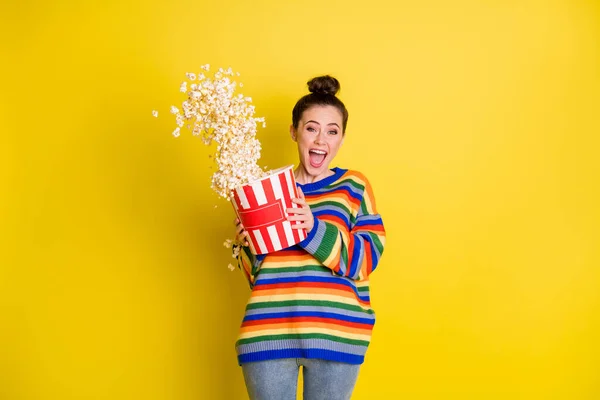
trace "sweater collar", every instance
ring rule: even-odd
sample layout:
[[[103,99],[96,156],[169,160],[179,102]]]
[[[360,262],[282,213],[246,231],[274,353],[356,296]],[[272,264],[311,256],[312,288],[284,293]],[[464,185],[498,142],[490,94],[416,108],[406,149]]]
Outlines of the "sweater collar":
[[[313,183],[301,184],[296,181],[296,185],[301,188],[304,193],[305,193],[320,189],[329,185],[337,180],[343,176],[347,169],[342,169],[337,167],[333,167],[335,168],[329,169],[334,172],[334,174]]]

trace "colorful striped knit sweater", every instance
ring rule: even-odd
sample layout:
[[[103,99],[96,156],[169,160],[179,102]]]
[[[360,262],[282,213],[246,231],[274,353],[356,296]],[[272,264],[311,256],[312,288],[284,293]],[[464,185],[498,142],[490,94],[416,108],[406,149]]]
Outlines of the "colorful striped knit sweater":
[[[355,171],[333,168],[333,175],[311,184],[297,184],[302,190],[315,218],[315,223],[305,240],[294,246],[270,254],[255,256],[244,246],[238,265],[246,275],[252,291],[241,326],[236,346],[239,365],[247,362],[283,358],[316,358],[356,364],[363,363],[375,321],[375,314],[370,305],[369,276],[375,269],[383,252],[385,241],[385,232],[381,216],[377,213],[372,189],[364,175]]]

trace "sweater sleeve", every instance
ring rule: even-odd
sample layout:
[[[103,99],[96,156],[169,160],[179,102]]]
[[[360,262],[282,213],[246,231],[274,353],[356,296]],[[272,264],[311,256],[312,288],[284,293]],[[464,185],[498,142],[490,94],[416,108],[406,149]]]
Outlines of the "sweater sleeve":
[[[386,235],[381,216],[376,210],[375,200],[370,183],[363,177],[365,184],[359,209],[350,230],[341,228],[336,224],[315,217],[314,226],[305,239],[298,244],[325,266],[331,269],[332,273],[356,280],[365,280],[375,270],[382,255],[384,248]]]
[[[248,281],[251,290],[254,286],[255,278],[259,271],[262,263],[266,255],[255,255],[251,252],[249,247],[239,245],[240,249],[237,258],[238,264],[238,268],[242,270]]]

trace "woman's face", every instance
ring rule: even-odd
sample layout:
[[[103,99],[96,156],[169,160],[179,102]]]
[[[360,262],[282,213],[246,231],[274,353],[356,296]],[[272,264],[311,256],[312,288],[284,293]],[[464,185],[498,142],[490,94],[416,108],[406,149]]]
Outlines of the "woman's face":
[[[342,115],[335,106],[313,106],[304,112],[298,124],[298,128],[290,127],[290,132],[293,140],[297,142],[300,162],[308,174],[314,177],[327,176],[329,172],[329,166],[331,162],[336,155],[343,141],[342,122]]]

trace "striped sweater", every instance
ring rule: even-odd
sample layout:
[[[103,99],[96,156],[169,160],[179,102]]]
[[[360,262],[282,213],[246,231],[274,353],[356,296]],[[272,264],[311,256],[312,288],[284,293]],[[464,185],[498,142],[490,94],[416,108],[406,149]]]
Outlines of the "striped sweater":
[[[369,275],[375,270],[384,249],[385,231],[381,217],[377,212],[372,189],[364,175],[355,171],[333,168],[334,174],[319,181],[308,184],[297,184],[302,190],[315,218],[314,226],[305,239],[295,246],[265,255],[254,256],[246,246],[241,249],[238,266],[244,273],[252,290],[246,309],[236,344],[239,365],[247,362],[283,358],[316,358],[356,364],[363,363],[375,321],[375,314],[370,304]]]

